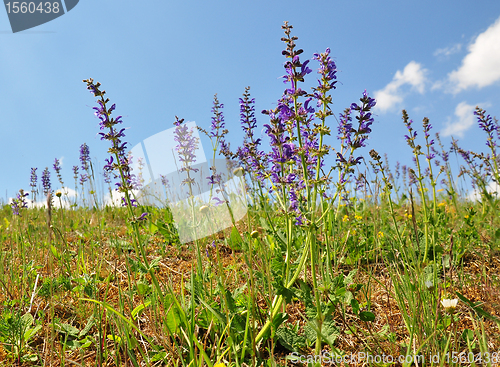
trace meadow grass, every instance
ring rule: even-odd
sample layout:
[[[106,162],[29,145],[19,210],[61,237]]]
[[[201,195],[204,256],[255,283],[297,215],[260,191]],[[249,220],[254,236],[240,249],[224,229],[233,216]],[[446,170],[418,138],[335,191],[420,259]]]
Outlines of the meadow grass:
[[[497,147],[500,140],[498,122],[477,108],[478,125],[487,135],[488,154],[463,151],[455,141],[453,151],[437,150],[428,118],[423,120],[424,146],[418,145],[417,128],[403,110],[403,122],[409,130],[406,139],[415,159],[413,167],[392,166],[375,151],[359,156],[373,121],[370,111],[376,102],[366,93],[341,114],[338,124],[339,149],[326,146],[331,99],[329,93],[334,88],[336,68],[327,51],[312,58],[320,63],[320,84],[308,95],[298,87],[312,70],[300,61],[290,26],[285,22],[285,81],[289,86],[275,110],[265,111],[271,121],[264,126],[272,144],[266,152],[259,150],[260,141],[253,136],[256,123],[248,87],[240,102],[245,141],[234,153],[226,143],[222,105],[215,97],[211,130],[202,130],[212,141],[214,160],[218,151],[243,168],[234,172],[244,173],[248,211],[244,218],[236,222],[231,207],[234,200],[224,196],[224,181],[214,165],[208,179],[232,218],[227,229],[182,244],[169,206],[145,206],[135,194],[139,183],[132,173],[123,132],[116,127],[122,120],[110,118],[114,109],[98,84],[86,79],[87,87],[97,99],[96,116],[100,119],[103,139],[111,143],[105,173],[115,173],[124,207],[106,206],[94,189],[99,186],[86,147],[81,148],[82,175],[78,183],[78,167],[73,168],[78,201],[51,190],[48,174],[44,172],[43,195],[37,191],[36,169],[32,169],[32,193],[49,199],[43,208],[26,204],[24,191],[0,212],[0,243],[0,360],[2,366],[234,366],[327,365],[342,361],[343,365],[402,365],[406,366],[493,365],[500,364],[500,236],[499,199],[489,188],[499,179]],[[183,157],[188,216],[209,213],[216,204],[198,205],[193,198],[195,138],[180,118],[175,119],[179,155]],[[459,153],[465,161],[459,176],[469,176],[477,193],[476,200],[458,192],[458,178],[450,170],[449,153]],[[335,165],[327,169],[323,158],[334,149],[336,156]],[[62,186],[61,168],[56,159],[55,170]],[[308,105],[311,99],[316,102],[316,110]]]

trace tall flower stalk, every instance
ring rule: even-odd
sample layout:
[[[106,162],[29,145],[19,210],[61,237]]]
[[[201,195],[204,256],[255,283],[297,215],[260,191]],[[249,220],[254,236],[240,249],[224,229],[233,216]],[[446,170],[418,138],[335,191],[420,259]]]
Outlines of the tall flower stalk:
[[[97,99],[98,106],[94,108],[95,114],[99,119],[100,130],[105,130],[99,134],[102,140],[106,140],[110,142],[111,146],[108,151],[111,156],[106,161],[106,165],[104,169],[116,173],[119,180],[116,184],[118,193],[123,194],[122,205],[127,207],[129,214],[129,218],[135,234],[133,244],[136,253],[141,259],[150,274],[161,301],[163,302],[163,294],[153,269],[149,263],[139,229],[139,222],[147,218],[148,213],[143,213],[139,216],[135,216],[134,209],[137,204],[131,193],[134,178],[131,174],[131,169],[128,164],[126,153],[127,142],[121,140],[125,137],[124,128],[120,129],[116,126],[122,123],[121,116],[114,118],[111,117],[112,112],[117,108],[115,104],[108,108],[109,99],[105,97],[105,91],[101,91],[99,82],[95,83],[92,78],[82,81],[87,84],[87,88]]]
[[[321,333],[324,317],[321,305],[320,283],[322,279],[318,276],[321,272],[323,247],[318,243],[317,229],[324,224],[330,208],[323,203],[330,176],[323,173],[324,158],[329,152],[331,148],[324,143],[324,136],[330,134],[330,130],[326,125],[326,120],[332,113],[330,107],[332,101],[329,92],[336,87],[336,66],[330,57],[330,50],[314,55],[314,59],[320,63],[318,84],[309,95],[299,86],[311,71],[308,60],[301,62],[299,55],[304,51],[296,48],[297,37],[291,35],[291,27],[286,21],[283,27],[285,35],[281,40],[287,45],[283,53],[287,60],[284,65],[286,73],[283,77],[287,87],[276,108],[263,111],[269,118],[269,123],[264,125],[266,132],[270,139],[271,151],[267,157],[271,169],[261,173],[271,184],[270,188],[284,213],[287,226],[284,287],[291,287],[303,270],[307,260],[309,260],[315,303],[317,311],[315,319],[317,332],[316,353],[320,353],[322,340]],[[361,158],[351,158],[353,150],[363,146],[373,120],[370,110],[376,103],[365,91],[360,105],[352,104],[347,117],[349,122],[351,110],[358,113],[359,130],[354,130],[351,126],[347,132],[349,138],[354,134],[348,145],[349,153],[345,173],[351,173],[351,167],[359,163]],[[292,245],[295,229],[300,226],[306,233],[305,243],[293,273]],[[255,339],[258,343],[268,330],[283,301],[283,295],[274,298],[269,319]],[[340,172],[340,180],[345,180],[345,175]],[[327,250],[327,258],[331,260],[332,256]],[[318,211],[318,197],[320,201],[320,211]],[[342,187],[345,182],[341,182],[338,187]],[[318,111],[313,107],[315,102]],[[344,159],[342,153],[339,158]]]
[[[425,177],[422,173],[419,156],[424,154],[421,151],[421,146],[416,144],[417,131],[414,130],[412,125],[413,121],[409,119],[408,113],[404,110],[402,111],[403,117],[403,121],[408,130],[408,135],[404,135],[407,143],[413,151],[415,164],[417,169],[417,173],[410,169],[410,174],[416,177],[419,187],[419,191],[422,202],[424,229],[424,236],[425,246],[421,264],[426,264],[428,253],[430,243],[429,242],[429,215],[425,191],[424,182],[423,182]],[[428,124],[426,128],[430,128]]]
[[[189,192],[189,198],[188,196],[191,212],[192,224],[190,229],[195,232],[197,225],[196,221],[193,187],[196,181],[191,175],[199,171],[200,170],[191,166],[196,162],[196,156],[195,152],[199,143],[198,139],[193,134],[194,130],[189,128],[184,122],[184,119],[181,119],[176,116],[174,135],[174,140],[179,144],[175,146],[182,166],[179,172],[186,172],[186,178],[181,183],[182,186],[187,185]],[[202,275],[202,265],[200,245],[197,240],[195,240],[198,274]]]
[[[38,192],[37,183],[37,173],[36,175],[37,168],[31,168],[30,184],[32,196],[32,205],[33,203],[33,206],[36,201],[36,196]]]

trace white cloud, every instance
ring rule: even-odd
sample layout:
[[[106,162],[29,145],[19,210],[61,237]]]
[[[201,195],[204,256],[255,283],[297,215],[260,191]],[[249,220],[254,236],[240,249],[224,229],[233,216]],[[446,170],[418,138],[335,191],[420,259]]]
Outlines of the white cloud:
[[[52,202],[54,207],[57,208],[63,207],[64,208],[70,208],[71,204],[73,204],[74,200],[71,200],[76,197],[76,191],[70,188],[62,187],[64,188],[53,191],[52,196]],[[24,200],[27,204],[29,208],[37,207],[38,208],[43,208],[47,206],[47,198],[40,199],[35,202],[29,198],[32,192],[28,192],[29,195]],[[62,194],[60,198],[56,196],[56,192],[60,190]],[[14,198],[9,198],[8,203],[11,204]],[[37,196],[40,198],[40,195]]]
[[[475,122],[475,117],[473,113],[475,108],[475,106],[467,104],[466,102],[461,102],[456,106],[455,111],[455,118],[453,123],[450,118],[445,127],[441,133],[444,136],[452,136],[464,137],[464,132],[473,126]]]
[[[438,57],[441,56],[449,56],[456,53],[460,52],[462,48],[462,44],[458,43],[460,44],[456,44],[450,47],[446,47],[444,48],[438,49],[434,52],[434,56]]]
[[[486,187],[486,191],[494,196],[498,197],[500,193],[500,185],[494,182],[490,182],[488,186]],[[471,193],[469,194],[468,199],[472,201],[478,201],[482,199],[481,190],[477,189],[476,189]]]
[[[404,98],[402,90],[401,90],[404,85],[410,85],[412,88],[420,93],[423,93],[425,85],[426,79],[425,75],[427,70],[422,68],[422,65],[414,61],[410,61],[406,66],[402,72],[399,69],[394,75],[393,80],[382,89],[374,92],[374,96],[377,101],[376,108],[381,112],[385,112],[395,108],[398,105],[402,103]]]
[[[453,94],[472,87],[482,88],[490,85],[500,80],[500,17],[496,22],[492,25],[484,32],[480,34],[468,48],[468,53],[462,61],[462,65],[456,70],[448,74],[448,80],[451,84]]]

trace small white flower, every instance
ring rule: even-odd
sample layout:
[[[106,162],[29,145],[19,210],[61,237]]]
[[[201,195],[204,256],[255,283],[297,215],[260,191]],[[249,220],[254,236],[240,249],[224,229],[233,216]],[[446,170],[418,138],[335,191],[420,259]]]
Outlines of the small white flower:
[[[454,313],[458,303],[458,299],[443,299],[442,298],[441,303],[445,310],[449,313]]]
[[[426,281],[425,284],[426,288],[430,291],[433,291],[435,287],[434,288],[434,284],[433,281]]]

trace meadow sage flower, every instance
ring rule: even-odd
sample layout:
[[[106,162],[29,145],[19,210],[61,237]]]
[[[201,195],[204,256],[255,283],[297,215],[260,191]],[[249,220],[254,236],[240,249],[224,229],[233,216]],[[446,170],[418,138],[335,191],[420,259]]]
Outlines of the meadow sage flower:
[[[43,191],[45,195],[49,195],[47,194],[51,191],[50,174],[48,167],[46,167],[42,174],[42,179]]]
[[[179,144],[175,146],[179,157],[179,161],[183,163],[183,167],[178,171],[187,173],[187,177],[182,181],[182,185],[188,184],[192,186],[195,182],[195,179],[190,177],[190,171],[197,172],[200,170],[190,166],[196,162],[196,157],[195,152],[198,147],[199,139],[193,135],[193,129],[184,124],[184,119],[180,119],[176,116],[174,135],[174,140]]]
[[[106,92],[100,90],[101,83],[94,83],[92,78],[87,79],[83,81],[87,84],[87,88],[94,96],[100,98],[97,100],[98,106],[93,108],[95,116],[100,120],[99,125],[101,130],[105,130],[106,132],[99,133],[101,140],[107,140],[111,143],[111,147],[107,151],[112,155],[106,160],[105,171],[119,173],[115,175],[122,179],[115,184],[117,187],[117,191],[124,193],[126,195],[122,199],[122,206],[137,206],[137,201],[129,196],[135,184],[135,175],[131,174],[131,169],[127,155],[126,150],[128,143],[121,140],[125,137],[124,128],[118,130],[117,125],[122,123],[122,115],[112,119],[111,115],[116,108],[115,103],[107,109],[108,98],[103,98]],[[82,169],[86,169],[84,166],[82,160]],[[88,157],[85,161],[89,161]]]
[[[27,208],[28,206],[26,200],[25,202],[25,197],[29,195],[28,193],[25,193],[23,189],[20,189],[18,194],[17,194],[15,199],[12,200],[11,205],[12,210],[13,214],[19,216],[20,214],[19,210],[23,208]]]

